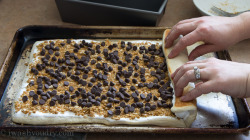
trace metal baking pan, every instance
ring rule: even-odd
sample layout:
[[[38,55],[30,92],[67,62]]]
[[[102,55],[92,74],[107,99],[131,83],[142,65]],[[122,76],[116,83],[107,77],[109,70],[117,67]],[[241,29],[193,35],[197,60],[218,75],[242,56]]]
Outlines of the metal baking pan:
[[[166,3],[167,5],[167,0],[55,0],[58,9],[62,20],[68,22],[85,25],[112,25],[135,26],[157,26],[161,18],[165,11]]]
[[[213,102],[205,101],[211,104],[207,104],[200,99],[198,99],[198,115],[196,120],[193,124],[191,128],[171,128],[155,126],[131,126],[125,125],[109,126],[97,124],[50,125],[44,126],[25,125],[13,123],[10,116],[12,103],[15,93],[11,91],[21,83],[19,82],[22,70],[25,65],[25,60],[29,57],[29,53],[34,42],[39,40],[52,39],[64,39],[68,38],[73,39],[124,39],[153,40],[162,39],[163,31],[167,28],[163,27],[127,27],[95,26],[78,27],[74,26],[27,26],[18,30],[15,35],[6,58],[0,70],[0,95],[1,99],[0,110],[0,130],[9,131],[23,131],[27,130],[31,131],[43,131],[87,132],[102,132],[111,133],[115,132],[122,133],[180,133],[204,134],[219,133],[243,133],[248,131],[250,127],[250,109],[245,99],[238,99],[216,94],[210,101],[215,101]],[[230,60],[229,54],[225,51],[216,54],[216,57],[221,59]],[[231,111],[231,115],[224,107],[219,108],[217,104],[225,106]],[[220,123],[228,119],[229,121],[225,123]],[[225,98],[222,101],[219,97]],[[208,94],[209,96],[213,96],[213,94]]]

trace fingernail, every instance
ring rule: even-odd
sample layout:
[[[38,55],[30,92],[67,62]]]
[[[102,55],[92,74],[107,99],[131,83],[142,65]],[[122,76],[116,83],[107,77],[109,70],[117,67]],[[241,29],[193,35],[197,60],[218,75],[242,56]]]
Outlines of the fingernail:
[[[184,96],[180,97],[181,102],[182,101],[185,101],[186,100],[186,96]]]
[[[172,59],[171,58],[173,57],[173,53],[171,51],[170,54],[169,53],[168,58]]]
[[[175,78],[174,77],[173,72],[171,75],[171,79]]]
[[[168,39],[168,35],[165,40],[165,44],[166,43]]]

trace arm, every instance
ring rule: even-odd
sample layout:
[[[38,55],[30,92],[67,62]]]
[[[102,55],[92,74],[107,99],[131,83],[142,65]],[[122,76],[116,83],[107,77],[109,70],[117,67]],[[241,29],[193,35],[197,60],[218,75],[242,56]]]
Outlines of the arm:
[[[241,28],[242,32],[242,40],[249,38],[250,38],[250,12],[245,12],[247,13],[244,13],[240,15],[239,16],[240,20],[241,18],[242,26],[242,30]]]
[[[178,68],[171,76],[173,80],[175,87],[175,94],[177,97],[180,96],[182,101],[190,101],[203,94],[206,94],[212,92],[221,92],[228,95],[235,97],[242,98],[250,97],[250,64],[247,64],[221,60],[213,58],[202,60],[190,61]],[[201,78],[201,82],[197,83],[195,88],[184,95],[182,95],[184,87],[190,82],[194,82],[196,81],[193,68],[195,66],[200,67]]]
[[[181,34],[185,36],[181,39],[174,45],[172,50],[168,57],[172,58],[178,55],[183,49],[192,44],[198,41],[202,41],[206,43],[200,46],[193,50],[189,56],[189,60],[193,60],[197,57],[206,53],[225,49],[235,44],[240,41],[250,37],[250,12],[247,12],[235,17],[221,17],[215,16],[211,17],[207,16],[198,18],[189,19],[181,21],[174,26],[169,34],[165,39],[165,47],[172,47],[173,43]]]

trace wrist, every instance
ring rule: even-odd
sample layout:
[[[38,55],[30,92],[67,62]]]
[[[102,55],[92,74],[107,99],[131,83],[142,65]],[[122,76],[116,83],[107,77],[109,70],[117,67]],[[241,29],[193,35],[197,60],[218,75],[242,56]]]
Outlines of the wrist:
[[[239,31],[240,39],[239,41],[250,38],[250,12],[247,12],[243,13],[236,17],[237,18],[239,19],[239,26],[240,30]]]

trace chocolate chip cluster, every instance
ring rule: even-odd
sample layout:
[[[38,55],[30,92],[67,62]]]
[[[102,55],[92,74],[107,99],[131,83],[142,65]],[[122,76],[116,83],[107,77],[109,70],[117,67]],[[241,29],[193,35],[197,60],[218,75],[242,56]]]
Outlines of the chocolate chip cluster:
[[[103,105],[106,111],[108,116],[132,113],[139,109],[140,114],[147,112],[156,110],[158,108],[171,108],[172,104],[166,101],[172,99],[172,89],[167,74],[167,67],[161,47],[157,44],[142,45],[130,42],[120,41],[118,43],[102,42],[88,42],[84,40],[78,43],[74,42],[69,39],[57,43],[51,41],[40,48],[39,56],[40,61],[33,66],[30,70],[31,73],[35,78],[29,81],[29,87],[35,86],[34,90],[30,90],[28,96],[21,96],[24,103],[32,99],[32,106],[41,105],[45,105],[46,103],[50,106],[55,106],[58,104],[68,104],[72,106],[79,106],[83,108],[89,108]]]

